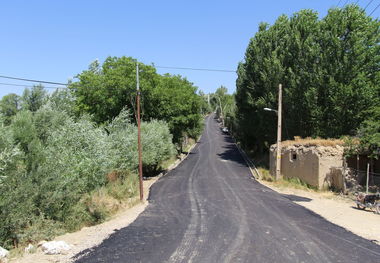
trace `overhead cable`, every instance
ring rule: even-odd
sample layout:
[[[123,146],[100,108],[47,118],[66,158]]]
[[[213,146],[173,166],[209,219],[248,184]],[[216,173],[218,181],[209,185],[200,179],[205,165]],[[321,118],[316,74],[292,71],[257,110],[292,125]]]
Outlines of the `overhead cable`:
[[[66,86],[68,86],[68,84],[66,83],[53,82],[49,81],[39,80],[30,79],[15,77],[0,75],[0,78],[2,78],[16,80],[31,82],[39,83],[50,84]]]
[[[380,4],[378,4],[375,8],[369,15],[370,17],[380,6]]]
[[[368,4],[365,6],[364,10],[368,9],[366,8],[375,0],[370,0]]]
[[[20,84],[8,83],[4,83],[0,82],[0,85],[7,86],[23,87],[26,88],[32,88],[35,86],[27,85]],[[58,89],[67,88],[65,87],[55,87],[43,86],[44,88],[51,89]]]
[[[199,68],[195,68],[179,67],[160,66],[155,66],[155,65],[153,66],[157,68],[170,69],[188,70],[199,71],[203,71],[220,72],[227,72],[236,73],[236,70],[218,69]]]

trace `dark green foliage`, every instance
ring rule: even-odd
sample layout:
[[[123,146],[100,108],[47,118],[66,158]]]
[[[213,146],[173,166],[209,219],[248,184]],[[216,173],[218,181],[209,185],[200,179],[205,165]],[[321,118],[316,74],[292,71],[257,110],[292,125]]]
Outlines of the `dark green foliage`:
[[[155,88],[150,92],[149,97],[144,99],[144,119],[153,119],[164,120],[169,124],[170,130],[173,135],[174,142],[178,143],[185,134],[195,138],[200,134],[201,126],[201,117],[200,113],[201,99],[196,93],[196,87],[191,83],[185,79],[179,76],[172,76],[166,73],[166,75],[158,77],[158,82]]]
[[[362,124],[360,128],[358,133],[360,140],[360,146],[363,152],[367,152],[369,156],[375,158],[379,158],[380,152],[380,106],[377,105],[369,110],[367,113],[369,117]]]
[[[13,93],[10,94],[6,95],[1,99],[0,104],[0,111],[4,118],[5,125],[6,124],[10,124],[11,120],[11,119],[20,109],[21,97]]]
[[[275,141],[277,117],[273,112],[264,112],[263,107],[277,109],[278,84],[283,83],[283,138],[291,140],[293,136],[330,137],[339,137],[343,135],[353,135],[367,116],[365,111],[379,103],[379,92],[380,76],[379,72],[380,52],[378,44],[380,40],[380,22],[367,16],[363,10],[351,4],[343,9],[331,9],[326,17],[320,20],[315,12],[308,10],[303,10],[290,17],[282,16],[271,26],[261,24],[258,32],[251,40],[245,53],[245,61],[238,66],[237,92],[236,96],[239,136],[244,144],[250,148],[260,152]]]
[[[108,57],[102,65],[97,61],[93,62],[88,69],[77,75],[79,81],[71,84],[70,88],[73,92],[76,103],[76,111],[80,114],[85,112],[91,114],[97,123],[103,123],[111,120],[118,115],[121,110],[127,106],[128,109],[135,109],[136,85],[136,66],[137,60],[130,57]],[[143,98],[155,85],[157,75],[153,67],[139,63],[140,73],[140,84]]]
[[[31,89],[25,89],[21,98],[22,100],[22,109],[24,110],[28,110],[34,112],[38,110],[42,105],[44,105],[48,98],[48,96],[47,92],[43,87],[42,85],[39,85],[35,86]]]
[[[73,91],[77,113],[80,114],[84,112],[92,115],[94,120],[99,124],[108,122],[118,115],[123,108],[127,108],[134,113],[131,117],[131,121],[135,122],[136,88],[136,68],[137,60],[129,57],[108,57],[102,65],[97,61],[93,62],[90,66],[88,70],[84,71],[77,76],[79,81],[70,85],[70,89]],[[191,83],[185,79],[179,76],[166,75],[162,76],[157,74],[154,67],[139,63],[139,75],[141,95],[142,118],[147,121],[154,119],[163,120],[168,123],[175,143],[179,143],[183,135],[189,135],[195,137],[200,133],[201,125],[200,104],[201,100],[196,93],[196,87]]]

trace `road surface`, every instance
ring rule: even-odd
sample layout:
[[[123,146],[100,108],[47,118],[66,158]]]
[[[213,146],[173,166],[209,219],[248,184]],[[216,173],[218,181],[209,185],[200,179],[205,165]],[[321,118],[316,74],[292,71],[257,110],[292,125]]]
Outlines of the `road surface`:
[[[158,181],[152,188],[147,209],[129,226],[116,232],[98,246],[77,255],[77,263],[92,262],[243,262],[346,262],[380,262],[380,246],[353,234],[325,220],[316,214],[290,201],[300,197],[281,195],[260,184],[252,178],[248,168],[230,137],[222,133],[215,119],[211,116],[206,119],[204,132],[198,144],[183,163]]]

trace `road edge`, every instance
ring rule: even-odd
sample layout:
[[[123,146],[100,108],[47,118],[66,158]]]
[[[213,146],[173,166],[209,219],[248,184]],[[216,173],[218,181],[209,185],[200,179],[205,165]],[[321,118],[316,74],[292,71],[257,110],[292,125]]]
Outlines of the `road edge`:
[[[230,133],[229,136],[233,139],[234,143],[238,150],[241,155],[245,161],[250,171],[253,178],[257,180],[262,178],[259,172],[253,162],[248,156],[245,152],[239,145],[236,141],[236,140]]]

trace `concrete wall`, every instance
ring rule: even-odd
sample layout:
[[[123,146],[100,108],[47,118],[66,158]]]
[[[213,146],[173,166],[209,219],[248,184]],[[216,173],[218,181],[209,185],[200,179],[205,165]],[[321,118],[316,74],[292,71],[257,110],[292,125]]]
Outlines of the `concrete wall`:
[[[297,178],[310,185],[320,189],[332,186],[339,188],[343,185],[342,178],[341,168],[343,164],[343,148],[339,147],[307,146],[299,145],[294,145],[290,146],[282,147],[281,160],[281,173],[284,178]],[[276,146],[272,145],[270,149],[270,172],[273,177],[275,174],[275,170]]]

